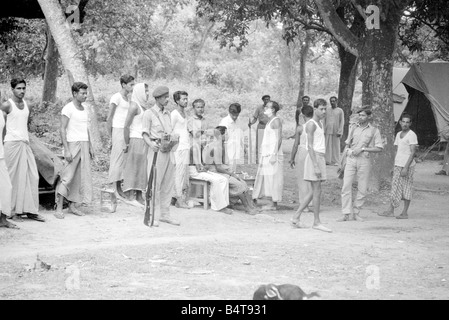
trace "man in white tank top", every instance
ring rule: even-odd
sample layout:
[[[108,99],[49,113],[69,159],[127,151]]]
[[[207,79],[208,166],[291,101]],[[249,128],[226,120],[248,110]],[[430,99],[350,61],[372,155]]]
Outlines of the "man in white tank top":
[[[321,121],[325,118],[326,114],[327,102],[323,99],[317,99],[314,103],[314,117],[306,124],[307,144],[308,154],[305,160],[304,169],[304,180],[312,182],[312,190],[309,191],[292,220],[293,226],[299,228],[304,228],[300,221],[301,215],[313,199],[314,223],[312,228],[324,232],[331,232],[333,231],[323,226],[321,223],[319,215],[320,211],[321,189],[321,182],[326,180],[325,145],[324,127]]]
[[[90,161],[94,158],[94,154],[89,133],[89,116],[87,107],[82,104],[87,100],[88,91],[87,93],[88,86],[80,82],[75,82],[72,86],[73,101],[68,104],[62,109],[61,116],[61,137],[64,148],[64,157],[67,163],[61,174],[61,177],[57,187],[57,197],[58,195],[57,209],[54,214],[57,219],[64,219],[63,208],[63,198],[67,199],[69,206],[68,212],[78,216],[86,215],[76,207],[75,204],[90,204],[92,200],[92,186],[91,165]]]
[[[307,141],[307,136],[305,127],[307,122],[313,118],[314,110],[312,106],[307,105],[302,107],[301,111],[305,124],[298,124],[295,135],[295,141],[292,149],[291,156],[290,165],[293,170],[297,165],[297,172],[299,195],[299,204],[301,205],[305,200],[305,196],[309,193],[312,188],[311,182],[304,180],[304,166],[308,151],[306,148]],[[298,153],[298,163],[296,163],[296,156]],[[312,211],[309,207],[308,211]]]
[[[0,172],[0,227],[19,229],[16,225],[11,223],[7,221],[7,218],[11,217],[11,196],[12,186],[7,168],[4,157],[3,140],[3,130],[5,126],[4,113],[0,110]]]
[[[284,159],[282,147],[282,121],[277,115],[280,109],[279,103],[270,100],[265,107],[265,114],[269,119],[265,129],[263,140],[261,146],[261,152],[258,170],[256,175],[252,197],[253,201],[265,197],[271,198],[268,205],[262,207],[262,211],[273,211],[278,210],[277,207],[278,202],[282,201],[282,195],[284,182],[283,179],[283,159]]]
[[[12,197],[11,202],[12,218],[18,221],[22,220],[20,216],[26,214],[28,218],[42,222],[46,220],[38,214],[39,202],[38,189],[39,179],[39,175],[34,155],[29,144],[28,127],[28,122],[30,110],[24,98],[26,91],[26,81],[21,79],[12,79],[11,82],[13,97],[1,105],[1,110],[7,114],[5,143],[4,147],[5,155],[5,159],[12,185]]]
[[[114,188],[120,197],[126,197],[122,190],[123,170],[125,159],[125,155],[124,151],[126,148],[126,144],[124,138],[124,131],[125,123],[129,107],[129,98],[135,84],[134,77],[127,75],[123,75],[120,79],[121,91],[113,95],[110,100],[110,105],[108,117],[107,119],[108,131],[111,137],[112,146],[111,151],[109,173],[109,183],[114,184]]]

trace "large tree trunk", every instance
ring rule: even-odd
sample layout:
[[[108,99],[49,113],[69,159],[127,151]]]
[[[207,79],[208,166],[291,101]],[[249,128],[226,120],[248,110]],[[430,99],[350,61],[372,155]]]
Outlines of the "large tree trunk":
[[[359,58],[346,50],[346,49],[342,44],[337,42],[339,57],[341,64],[338,99],[338,107],[343,108],[345,122],[343,135],[341,139],[341,145],[342,151],[345,146],[345,142],[348,136],[350,116],[352,112],[352,104],[357,78],[357,74],[359,62]],[[352,14],[354,15],[354,19],[350,29],[351,32],[357,36],[361,36],[364,32],[365,24],[363,18],[352,8]],[[345,6],[340,6],[336,11],[340,18],[340,19],[345,20],[348,14],[347,13],[348,8]]]
[[[310,48],[310,44],[312,36],[312,31],[308,30],[306,32],[306,36],[302,45],[300,55],[300,72],[299,87],[299,91],[297,101],[297,108],[301,108],[302,106],[302,98],[305,94],[306,80],[306,67],[307,59]]]
[[[359,59],[355,56],[345,50],[343,46],[339,45],[338,44],[339,54],[341,65],[340,76],[338,96],[338,105],[344,112],[344,131],[343,135],[341,139],[341,147],[344,148],[346,140],[348,136],[350,116],[352,111],[352,104],[357,76],[357,71],[359,63]]]
[[[373,176],[375,180],[372,185],[374,190],[379,189],[381,181],[388,178],[393,162],[394,117],[393,112],[392,89],[393,55],[401,14],[410,0],[398,0],[394,1],[388,0],[366,0],[352,1],[357,4],[360,12],[369,5],[376,5],[380,10],[380,29],[367,30],[362,39],[349,30],[337,13],[332,0],[314,0],[321,16],[326,26],[338,42],[342,44],[347,51],[359,57],[362,65],[363,105],[371,106],[374,111],[374,120],[381,132],[384,142],[384,151],[373,160]]]
[[[66,20],[58,0],[38,0],[47,22],[50,28],[51,33],[54,39],[61,58],[62,63],[68,75],[73,78],[74,81],[86,83],[89,87],[89,95],[86,104],[90,113],[90,129],[92,141],[94,148],[98,151],[100,144],[100,136],[98,128],[97,114],[98,114],[88,76],[82,58],[82,53],[75,41],[71,33],[70,27]],[[70,88],[67,89],[71,92]]]
[[[45,70],[44,81],[43,96],[42,100],[45,104],[47,102],[55,103],[56,99],[57,84],[58,70],[58,65],[59,57],[55,42],[52,36],[49,27],[47,33],[47,48]]]
[[[367,32],[364,49],[361,55],[363,91],[362,101],[363,105],[372,106],[374,122],[378,127],[384,141],[384,151],[374,158],[372,175],[374,183],[372,185],[374,190],[378,190],[381,181],[388,179],[393,165],[394,155],[393,149],[394,137],[394,118],[392,94],[393,58],[396,42],[397,32],[400,20],[400,15],[398,11],[394,12],[390,11],[381,22],[379,30],[371,30]],[[377,5],[382,8],[382,0],[378,0]]]

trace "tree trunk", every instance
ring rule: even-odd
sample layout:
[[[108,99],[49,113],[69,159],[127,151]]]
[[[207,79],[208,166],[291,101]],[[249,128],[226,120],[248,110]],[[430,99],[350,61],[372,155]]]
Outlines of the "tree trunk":
[[[209,22],[209,24],[206,28],[201,35],[201,39],[199,44],[197,48],[194,52],[193,54],[193,58],[191,61],[189,74],[190,78],[193,78],[197,71],[196,69],[197,67],[197,61],[200,56],[206,42],[206,41],[215,25],[215,22]]]
[[[343,135],[341,139],[341,148],[343,149],[345,145],[345,142],[348,136],[350,116],[352,111],[352,104],[357,76],[357,72],[359,61],[357,57],[348,52],[340,45],[338,45],[339,53],[341,64],[339,87],[338,96],[338,105],[344,112],[344,131]]]
[[[57,82],[58,72],[58,67],[59,55],[56,46],[55,42],[52,36],[49,27],[47,33],[47,48],[45,69],[44,82],[43,95],[42,102],[47,103],[45,102],[55,103],[56,101]]]
[[[307,59],[310,48],[310,44],[312,35],[312,31],[308,30],[306,32],[306,36],[302,45],[300,55],[300,70],[299,91],[297,101],[297,108],[301,108],[302,106],[302,98],[305,94],[306,78],[306,67]]]
[[[68,75],[73,78],[74,81],[83,82],[89,86],[89,93],[86,105],[90,113],[90,129],[92,141],[94,148],[98,151],[100,144],[100,136],[98,128],[97,111],[92,90],[82,58],[82,53],[75,41],[71,33],[70,27],[66,20],[58,0],[38,0],[40,6],[44,14],[52,35],[54,39],[61,58],[62,63]],[[67,89],[71,92],[70,88]]]
[[[374,157],[372,174],[373,182],[372,186],[374,190],[378,190],[381,182],[388,179],[393,165],[394,155],[393,149],[394,137],[394,117],[392,95],[393,56],[395,48],[397,32],[400,20],[400,16],[398,12],[390,12],[383,20],[380,25],[380,29],[367,31],[364,49],[361,56],[362,70],[363,94],[362,101],[363,105],[371,106],[373,110],[373,118],[374,122],[378,127],[384,141],[384,151],[378,155]]]
[[[396,43],[396,37],[402,13],[410,0],[398,0],[394,1],[388,0],[360,0],[356,2],[362,9],[370,5],[378,6],[380,22],[379,29],[367,29],[365,35],[359,37],[349,30],[337,13],[332,0],[314,0],[314,1],[325,24],[337,41],[343,45],[347,51],[359,57],[362,65],[362,76],[360,80],[363,82],[363,105],[372,106],[374,113],[374,121],[378,126],[384,141],[384,151],[374,158],[372,175],[375,180],[372,184],[374,190],[378,190],[381,181],[389,178],[393,162],[394,116],[393,112],[392,89],[393,55]]]

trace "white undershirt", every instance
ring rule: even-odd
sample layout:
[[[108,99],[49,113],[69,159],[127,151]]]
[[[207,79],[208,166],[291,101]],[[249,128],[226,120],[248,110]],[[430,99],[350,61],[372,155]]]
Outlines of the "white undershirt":
[[[89,141],[88,130],[88,112],[85,106],[83,104],[84,110],[82,111],[77,109],[72,101],[62,109],[62,115],[66,116],[69,120],[66,131],[67,135],[67,142],[85,142]]]

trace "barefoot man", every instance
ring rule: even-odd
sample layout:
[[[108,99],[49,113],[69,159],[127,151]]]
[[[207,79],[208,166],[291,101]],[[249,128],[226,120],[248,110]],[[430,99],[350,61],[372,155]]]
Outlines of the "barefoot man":
[[[327,109],[326,113],[326,117],[323,122],[325,130],[326,146],[326,165],[338,165],[340,162],[340,139],[343,134],[344,126],[344,112],[341,108],[337,107],[338,99],[334,96],[330,98],[330,102],[331,106]]]
[[[261,152],[259,165],[254,185],[253,198],[255,200],[264,197],[270,197],[271,199],[269,205],[262,207],[262,211],[268,211],[277,210],[277,206],[278,202],[282,201],[283,181],[283,162],[282,139],[282,121],[276,116],[280,108],[278,103],[274,101],[269,101],[265,107],[265,114],[269,119],[265,129],[263,140],[261,146]]]
[[[74,206],[77,204],[89,204],[92,200],[92,189],[91,160],[94,156],[92,145],[90,139],[88,127],[89,123],[89,114],[87,108],[83,103],[87,100],[87,93],[88,86],[81,82],[75,82],[72,86],[73,101],[68,104],[62,109],[61,124],[61,137],[64,148],[64,157],[67,163],[62,173],[56,190],[58,199],[55,217],[59,219],[64,219],[63,206],[64,197],[69,203],[69,207],[68,212],[78,216],[84,216],[84,213]]]
[[[305,198],[308,193],[312,192],[312,186],[310,182],[304,180],[304,168],[305,160],[308,154],[308,151],[306,147],[307,142],[306,125],[313,117],[314,112],[314,108],[309,105],[305,105],[301,110],[301,112],[304,117],[305,123],[297,126],[295,137],[295,141],[292,149],[290,165],[293,170],[297,166],[297,174],[299,194],[299,205],[305,202]],[[298,152],[298,164],[295,159]]]
[[[179,136],[179,143],[177,147],[173,152],[175,163],[176,172],[175,179],[174,193],[176,202],[175,201],[175,206],[179,208],[190,209],[186,202],[186,200],[188,193],[188,188],[189,182],[188,171],[190,147],[190,139],[187,124],[187,118],[185,110],[188,104],[188,93],[184,91],[176,91],[173,95],[174,102],[176,103],[175,109],[171,113],[171,121],[173,128],[173,132]]]
[[[134,201],[137,206],[144,206],[145,202],[143,195],[147,187],[148,180],[147,177],[147,161],[148,147],[143,138],[143,120],[144,114],[147,109],[149,94],[149,88],[147,83],[137,83],[134,87],[129,108],[126,119],[124,129],[124,135],[126,160],[124,164],[123,185],[123,190],[128,193],[132,191],[135,192],[135,199]]]
[[[413,179],[416,162],[414,160],[418,144],[417,135],[410,129],[412,122],[412,117],[407,114],[403,114],[400,123],[402,131],[397,134],[394,145],[397,146],[394,170],[391,186],[391,200],[389,209],[383,213],[379,214],[381,216],[390,217],[394,217],[394,209],[399,207],[401,200],[404,200],[404,207],[401,214],[395,218],[400,219],[408,219],[408,210],[412,199],[413,185]]]
[[[39,204],[38,189],[39,179],[39,175],[34,155],[29,144],[28,125],[30,110],[24,98],[26,91],[26,81],[22,79],[11,79],[11,85],[13,97],[0,106],[1,110],[6,113],[6,135],[4,139],[4,155],[10,178],[12,185],[12,194],[11,205],[12,219],[18,221],[22,221],[21,215],[26,215],[30,219],[42,222],[46,220],[38,214]]]
[[[332,231],[321,224],[319,215],[320,211],[321,185],[322,181],[326,181],[327,177],[326,173],[325,152],[326,151],[324,130],[322,121],[326,115],[327,102],[323,99],[319,99],[314,102],[314,117],[306,124],[307,144],[306,143],[308,154],[305,160],[304,169],[304,181],[311,181],[312,187],[307,194],[302,204],[301,204],[292,221],[294,227],[300,228],[304,228],[300,221],[301,215],[313,199],[314,222],[313,229],[330,233]]]
[[[109,183],[113,184],[116,192],[119,196],[125,198],[125,194],[122,190],[123,170],[125,159],[125,154],[126,144],[124,138],[124,131],[125,123],[129,108],[129,99],[135,84],[134,77],[127,75],[123,75],[120,79],[121,91],[113,95],[110,100],[110,107],[107,121],[109,133],[112,139],[112,148],[110,157],[109,178]]]
[[[229,182],[227,178],[215,172],[210,171],[205,165],[204,152],[207,136],[213,134],[213,130],[209,127],[209,123],[203,115],[206,104],[204,100],[200,99],[197,99],[192,103],[194,115],[188,119],[188,128],[192,142],[191,151],[191,161],[189,167],[189,178],[207,181],[211,183],[210,196],[211,208],[212,210],[222,212],[226,214],[233,214],[233,210],[227,208],[229,204]]]
[[[1,139],[0,144],[0,227],[19,229],[16,225],[11,223],[6,220],[11,217],[11,196],[12,186],[9,175],[7,167],[5,162],[4,155],[3,139],[4,139],[3,135],[5,124],[4,114],[0,110],[0,135]]]

